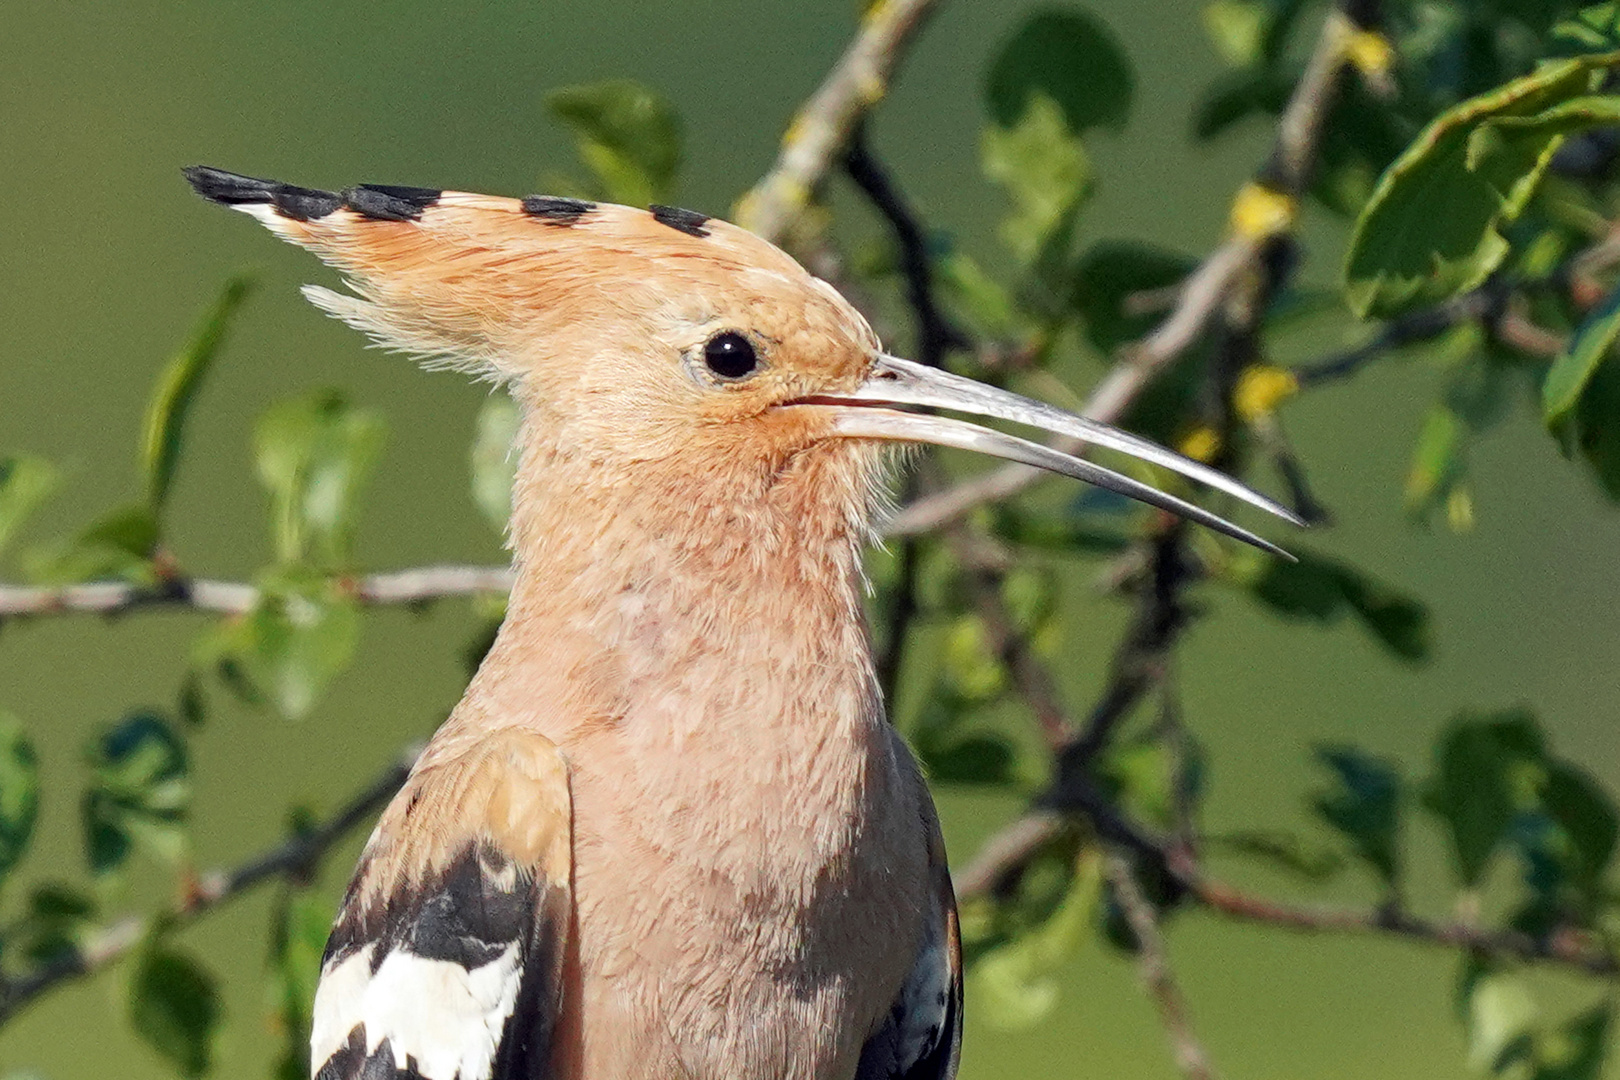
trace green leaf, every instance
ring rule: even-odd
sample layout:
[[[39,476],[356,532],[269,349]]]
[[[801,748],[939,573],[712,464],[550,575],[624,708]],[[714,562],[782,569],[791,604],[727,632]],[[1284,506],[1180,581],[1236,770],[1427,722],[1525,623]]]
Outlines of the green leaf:
[[[250,279],[244,276],[230,278],[212,307],[204,317],[190,340],[167,364],[156,387],[146,415],[141,450],[141,460],[147,488],[147,503],[154,519],[161,519],[182,451],[186,420],[197,392],[218,354],[231,318],[250,290]]]
[[[1130,116],[1135,80],[1130,60],[1114,34],[1095,16],[1079,8],[1063,7],[1039,12],[1027,20],[999,52],[987,73],[986,98],[992,120],[1004,129],[1023,122],[1033,100],[1044,98],[1056,104],[1070,131],[1079,135],[1096,126],[1120,131]]]
[[[285,718],[298,719],[307,714],[331,682],[351,665],[360,639],[360,614],[354,598],[329,579],[293,572],[272,572],[259,580],[260,598],[253,610],[239,620],[225,624],[199,647],[199,661],[231,666],[233,676],[251,688],[250,700],[268,700]]]
[[[1461,885],[1471,888],[1479,884],[1485,867],[1508,835],[1517,814],[1531,802],[1529,771],[1545,758],[1540,731],[1533,714],[1522,708],[1484,714],[1465,712],[1456,716],[1436,743],[1434,772],[1424,786],[1423,804],[1439,817],[1448,834],[1455,870]]]
[[[1515,117],[1530,117],[1586,94],[1593,70],[1615,59],[1607,56],[1560,61],[1457,105],[1434,120],[1383,175],[1357,221],[1344,268],[1346,299],[1358,315],[1386,318],[1476,287],[1500,264],[1509,248],[1498,229],[1521,214],[1565,130],[1563,123],[1531,124],[1521,136],[1505,137],[1498,132],[1473,139],[1484,124]]]
[[[1500,1073],[1532,1055],[1536,1004],[1520,975],[1498,969],[1475,957],[1465,959],[1457,996],[1458,1008],[1466,1031],[1469,1065],[1478,1072]]]
[[[1566,452],[1577,451],[1586,459],[1600,484],[1611,500],[1620,501],[1620,362],[1610,357],[1592,372],[1574,410],[1560,426],[1557,434]]]
[[[1555,54],[1567,56],[1620,51],[1620,3],[1603,3],[1583,8],[1554,26],[1550,34]]]
[[[1002,786],[1012,783],[1015,777],[1016,750],[1004,734],[994,729],[973,726],[971,718],[974,703],[947,691],[931,693],[915,724],[908,733],[910,743],[931,782],[951,784]]]
[[[8,939],[28,961],[36,965],[48,963],[77,948],[86,931],[93,925],[97,914],[97,904],[86,893],[71,886],[51,883],[36,887],[30,895],[25,915],[12,926]]]
[[[1608,793],[1584,770],[1564,761],[1548,764],[1545,784],[1541,796],[1543,810],[1558,827],[1567,841],[1566,861],[1575,886],[1590,901],[1601,892],[1604,876],[1613,858],[1620,833],[1620,814]]]
[[[1271,19],[1269,5],[1261,0],[1212,0],[1204,5],[1203,20],[1206,31],[1212,43],[1228,64],[1238,68],[1256,64],[1262,59],[1266,35]]]
[[[985,175],[1007,191],[1013,208],[998,230],[1003,240],[1024,265],[1033,265],[1050,243],[1067,241],[1066,231],[1073,226],[1075,212],[1090,189],[1090,167],[1080,140],[1069,130],[1056,103],[1043,93],[1033,92],[1021,117],[1011,127],[986,126],[981,135],[981,160]]]
[[[607,199],[641,207],[670,198],[681,161],[681,135],[679,118],[669,103],[644,86],[624,79],[556,89],[547,95],[546,104],[550,111],[573,132],[581,158],[597,177]]]
[[[505,534],[510,522],[512,491],[516,470],[518,452],[515,444],[520,418],[517,404],[508,393],[497,391],[489,396],[478,414],[475,437],[470,457],[473,500],[495,531]]]
[[[1579,1014],[1560,1028],[1538,1055],[1540,1059],[1533,1080],[1601,1080],[1611,1025],[1612,1007],[1606,1002]]]
[[[184,742],[168,719],[152,712],[135,711],[105,732],[91,747],[88,757],[93,775],[82,806],[86,845],[92,870],[99,876],[119,870],[135,850],[143,850],[172,863],[183,855],[186,842],[184,829],[191,793],[189,756]]]
[[[985,701],[1000,695],[1006,688],[1006,675],[1003,665],[991,651],[988,633],[982,619],[977,614],[967,614],[957,617],[946,632],[940,670],[951,692],[966,701]]]
[[[39,784],[37,754],[19,719],[0,709],[0,884],[26,851],[33,836],[39,805]]]
[[[1084,321],[1084,336],[1106,358],[1120,346],[1139,339],[1164,319],[1166,308],[1141,311],[1128,310],[1128,300],[1136,294],[1167,289],[1178,285],[1196,265],[1198,261],[1171,250],[1129,241],[1100,241],[1087,249],[1076,264],[1074,302]]]
[[[1401,875],[1399,845],[1403,796],[1401,779],[1395,767],[1387,761],[1351,747],[1317,747],[1316,756],[1332,771],[1335,784],[1315,796],[1312,807],[1324,821],[1348,839],[1357,857],[1373,868],[1385,885],[1393,889]]]
[[[950,297],[956,307],[965,313],[981,336],[996,339],[1006,339],[1018,332],[1020,317],[1011,294],[972,257],[960,251],[950,251],[936,261],[934,267],[942,293]]]
[[[1337,621],[1346,614],[1353,614],[1374,639],[1403,661],[1416,662],[1428,659],[1430,644],[1429,611],[1420,601],[1390,589],[1350,565],[1295,548],[1296,564],[1272,559],[1258,564],[1258,572],[1246,582],[1252,594],[1263,604],[1290,618],[1309,619],[1326,624]]]
[[[308,1080],[309,1028],[321,959],[330,930],[331,914],[329,908],[312,889],[288,889],[279,905],[272,933],[269,994],[273,1021],[283,1038],[283,1051],[274,1073],[277,1080]]]
[[[214,1039],[223,1013],[215,980],[193,957],[160,943],[151,943],[138,956],[131,972],[127,993],[129,1023],[137,1035],[187,1078],[200,1077],[211,1071]]]
[[[55,468],[43,459],[24,455],[2,455],[0,459],[0,551],[17,534],[26,520],[56,487],[59,478]]]
[[[254,432],[258,474],[270,493],[276,556],[284,564],[307,562],[330,568],[341,568],[350,559],[356,506],[363,484],[381,451],[386,426],[377,412],[352,406],[339,391],[328,390],[273,406],[260,420]]]
[[[1080,856],[1064,897],[1045,923],[985,952],[970,971],[975,1004],[992,1026],[1006,1030],[1027,1030],[1048,1016],[1058,1001],[1058,972],[1076,956],[1084,944],[1102,894],[1101,856],[1093,849]]]
[[[1555,360],[1542,385],[1542,403],[1545,422],[1555,432],[1565,424],[1598,367],[1611,353],[1620,333],[1620,288],[1615,288],[1585,318],[1575,332],[1568,346]]]
[[[37,580],[52,583],[69,583],[102,579],[116,579],[148,584],[155,579],[152,560],[159,538],[157,524],[148,506],[136,504],[114,510],[87,528],[69,543],[53,547],[32,556],[29,562],[30,575]]]
[[[1203,839],[1206,849],[1235,855],[1279,869],[1312,883],[1324,883],[1336,877],[1346,862],[1338,853],[1310,846],[1296,835],[1280,831],[1246,831],[1207,836]]]

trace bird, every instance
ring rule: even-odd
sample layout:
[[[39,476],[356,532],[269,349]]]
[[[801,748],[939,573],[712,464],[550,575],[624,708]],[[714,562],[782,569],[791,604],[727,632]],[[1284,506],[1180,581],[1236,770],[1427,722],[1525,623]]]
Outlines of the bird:
[[[333,924],[313,1004],[310,1071],[319,1080],[942,1080],[955,1076],[962,1029],[962,960],[956,908],[938,819],[920,768],[885,715],[863,613],[863,555],[883,512],[896,444],[937,443],[1037,466],[1144,501],[1275,553],[1278,547],[1200,507],[1091,462],[943,412],[990,418],[1071,436],[1163,466],[1292,521],[1289,510],[1205,465],[1114,428],[884,351],[865,317],[781,249],[728,222],[677,207],[636,208],[554,196],[509,197],[370,184],[326,192],[194,165],[184,175],[203,198],[243,211],[340,271],[348,291],[305,285],[307,299],[385,347],[507,386],[521,410],[509,531],[516,580],[494,645],[372,832]]]

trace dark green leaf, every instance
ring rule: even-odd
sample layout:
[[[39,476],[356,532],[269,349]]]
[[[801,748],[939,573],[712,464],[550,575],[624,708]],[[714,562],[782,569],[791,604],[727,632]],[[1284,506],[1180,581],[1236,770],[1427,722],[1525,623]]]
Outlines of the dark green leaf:
[[[1620,288],[1615,288],[1586,316],[1563,353],[1554,362],[1543,383],[1542,403],[1545,422],[1556,431],[1564,425],[1599,365],[1609,356],[1620,333]]]
[[[1429,619],[1426,607],[1415,599],[1396,592],[1349,565],[1294,548],[1298,561],[1266,560],[1248,585],[1254,596],[1265,605],[1286,616],[1331,624],[1347,613],[1353,614],[1379,643],[1401,659],[1414,662],[1427,659],[1430,645]]]
[[[26,851],[32,838],[38,810],[39,786],[37,754],[19,719],[0,709],[0,884]]]
[[[1276,116],[1284,107],[1297,80],[1297,72],[1260,68],[1245,68],[1224,74],[1205,90],[1195,108],[1192,133],[1199,140],[1212,139],[1250,116]]]
[[[1317,747],[1316,756],[1333,772],[1335,784],[1314,796],[1313,807],[1323,820],[1349,840],[1357,856],[1373,868],[1385,885],[1394,888],[1400,876],[1400,840],[1403,797],[1401,780],[1397,769],[1387,761],[1351,747]]]
[[[187,1078],[204,1076],[211,1069],[214,1040],[222,1012],[215,980],[195,959],[160,943],[149,944],[138,957],[132,969],[128,991],[129,1022],[135,1033]]]
[[[489,396],[478,415],[476,433],[471,452],[472,493],[475,503],[493,528],[504,534],[509,524],[513,483],[517,464],[517,449],[515,445],[519,422],[518,404],[506,393],[497,391]]]
[[[183,724],[190,728],[201,727],[207,718],[207,701],[200,674],[196,670],[187,672],[183,679],[177,698],[176,710]]]
[[[31,559],[30,573],[36,579],[51,583],[67,583],[103,579],[116,579],[147,583],[155,579],[151,562],[158,540],[157,524],[146,505],[132,505],[111,512],[85,530],[70,543],[47,550]]]
[[[360,633],[359,609],[353,598],[328,579],[291,572],[265,574],[259,583],[260,597],[255,609],[239,620],[226,624],[201,647],[200,660],[231,666],[233,675],[251,687],[249,699],[263,697],[288,719],[305,716],[328,685],[352,663]]]
[[[147,503],[154,519],[160,519],[172,484],[182,449],[186,419],[196,394],[218,353],[231,317],[250,291],[250,280],[242,275],[229,279],[212,307],[197,327],[191,339],[167,364],[156,387],[146,415],[141,450],[141,459],[147,487]]]
[[[275,1071],[276,1080],[308,1080],[309,1028],[321,960],[330,928],[331,911],[314,891],[309,889],[290,889],[281,898],[273,928],[270,961],[272,1020],[282,1036],[283,1052]]]
[[[351,406],[340,392],[329,390],[273,406],[260,420],[254,434],[259,475],[270,492],[276,553],[284,564],[312,561],[321,566],[342,567],[350,557],[353,526],[359,493],[381,449],[386,425],[376,412]]]
[[[647,88],[630,81],[616,80],[558,89],[547,95],[546,103],[551,112],[574,132],[580,156],[596,176],[607,199],[640,207],[669,199],[681,161],[681,137],[679,117],[667,102]]]
[[[134,850],[142,849],[174,862],[183,854],[185,842],[184,826],[191,793],[189,758],[185,744],[169,721],[156,713],[136,711],[128,715],[95,742],[88,753],[92,774],[83,807],[87,851],[93,872],[103,874],[118,870]]]
[[[1059,107],[1070,131],[1080,134],[1095,126],[1120,130],[1129,118],[1134,90],[1134,76],[1129,58],[1112,32],[1095,16],[1079,8],[1065,7],[1039,12],[1026,21],[995,57],[988,74],[986,92],[989,111],[996,124],[1008,128],[1020,122],[1036,95],[1047,97]]]
[[[987,126],[981,134],[981,160],[985,175],[1007,191],[1013,209],[999,229],[1002,239],[1024,265],[1032,265],[1055,244],[1066,249],[1078,206],[1090,189],[1090,167],[1080,140],[1069,131],[1055,102],[1041,93],[1034,93],[1017,123],[1007,127]]]
[[[1557,1033],[1552,1045],[1542,1052],[1533,1080],[1601,1080],[1612,1019],[1612,1005],[1604,1003],[1579,1014],[1564,1025]]]
[[[1620,49],[1620,3],[1602,3],[1585,7],[1552,28],[1551,36],[1555,54],[1566,56],[1612,52]]]
[[[1344,270],[1346,298],[1358,315],[1384,317],[1450,297],[1480,284],[1509,251],[1498,227],[1515,219],[1527,204],[1561,134],[1474,141],[1475,134],[1486,122],[1537,114],[1586,94],[1593,69],[1607,61],[1607,57],[1559,61],[1446,111],[1430,125],[1383,176],[1357,222]]]
[[[1423,804],[1440,818],[1448,833],[1457,877],[1464,887],[1476,887],[1488,862],[1506,838],[1517,814],[1529,803],[1526,770],[1538,764],[1545,754],[1535,716],[1524,710],[1507,710],[1490,714],[1460,713],[1436,742],[1434,771],[1424,787]]]
[[[1592,468],[1599,483],[1611,499],[1620,501],[1620,362],[1610,357],[1593,371],[1573,413],[1560,428],[1558,434],[1566,450],[1578,450]]]
[[[40,505],[56,486],[58,479],[56,470],[44,459],[21,455],[0,455],[0,551],[15,536],[32,512]]]
[[[46,963],[77,948],[83,933],[92,925],[97,913],[96,903],[85,893],[67,885],[53,883],[36,887],[30,895],[25,915],[14,925],[9,939],[30,962],[37,965]]]
[[[1084,321],[1084,332],[1088,341],[1106,357],[1120,346],[1143,336],[1163,319],[1168,305],[1133,311],[1130,301],[1139,294],[1168,289],[1178,285],[1196,265],[1197,260],[1161,247],[1126,241],[1102,241],[1088,248],[1078,261],[1075,272],[1075,304]]]
[[[1233,854],[1289,873],[1309,882],[1323,883],[1336,877],[1344,865],[1344,859],[1335,852],[1309,846],[1297,836],[1284,832],[1249,831],[1214,835],[1204,838],[1204,845],[1208,850]]]
[[[1620,833],[1620,818],[1613,800],[1593,778],[1583,770],[1565,762],[1555,762],[1548,766],[1541,800],[1545,813],[1558,827],[1567,841],[1571,876],[1579,889],[1590,899],[1600,891],[1604,875],[1612,860]]]

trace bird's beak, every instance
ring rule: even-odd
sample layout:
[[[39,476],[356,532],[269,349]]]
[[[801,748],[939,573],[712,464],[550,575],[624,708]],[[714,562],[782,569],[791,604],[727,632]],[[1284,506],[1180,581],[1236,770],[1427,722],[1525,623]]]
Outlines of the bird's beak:
[[[1286,507],[1209,467],[1149,441],[1049,405],[937,369],[880,353],[865,381],[848,393],[819,395],[805,402],[834,407],[834,432],[842,437],[919,442],[972,450],[1079,479],[1183,517],[1274,554],[1292,558],[1276,545],[1198,506],[1096,464],[1037,443],[965,421],[942,416],[896,411],[881,406],[902,406],[935,408],[1009,421],[1112,449],[1170,470],[1231,495],[1299,526],[1305,523]]]

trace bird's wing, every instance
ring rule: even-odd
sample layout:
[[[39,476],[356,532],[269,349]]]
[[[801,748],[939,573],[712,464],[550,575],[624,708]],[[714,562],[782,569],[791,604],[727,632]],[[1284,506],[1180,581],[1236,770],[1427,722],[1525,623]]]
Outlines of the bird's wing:
[[[552,742],[537,734],[510,729],[431,747],[374,831],[335,923],[322,965],[312,1027],[312,1070],[317,1080],[538,1080],[550,1072],[551,1036],[561,1001],[561,972],[571,920],[571,807],[566,764]]]
[[[864,1045],[854,1080],[955,1080],[959,1058],[962,1021],[962,959],[955,897],[946,861],[943,840],[926,793],[923,798],[931,832],[930,855],[933,906],[927,918],[917,958],[889,1012]]]

